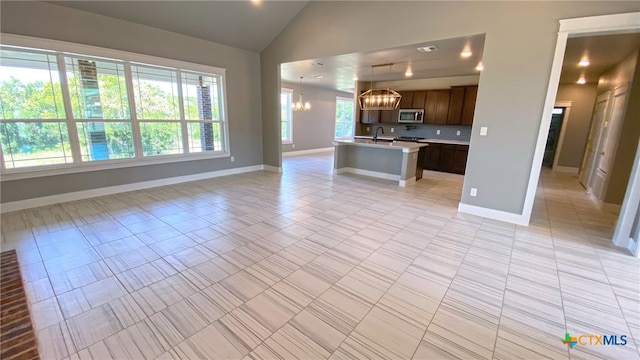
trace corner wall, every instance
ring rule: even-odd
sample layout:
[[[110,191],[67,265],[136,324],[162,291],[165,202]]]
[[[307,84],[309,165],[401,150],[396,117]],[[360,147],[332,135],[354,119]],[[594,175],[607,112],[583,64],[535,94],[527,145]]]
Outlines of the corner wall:
[[[219,67],[226,69],[227,102],[230,150],[236,161],[232,163],[229,158],[197,160],[51,176],[1,182],[2,190],[0,201],[4,203],[73,192],[195,174],[262,164],[262,127],[259,54],[146,26],[48,3],[36,2],[13,2],[1,1],[0,32],[6,33],[64,41]]]
[[[559,86],[556,101],[572,101],[569,116],[568,123],[565,123],[565,133],[563,142],[558,161],[558,166],[574,168],[580,168],[586,146],[590,128],[591,120],[597,92],[597,84],[564,84]]]
[[[288,152],[333,147],[335,128],[336,104],[336,96],[348,98],[353,98],[353,93],[341,92],[323,88],[303,85],[302,89],[303,95],[303,100],[311,103],[311,110],[302,112],[292,111],[293,144],[282,144],[282,153]],[[283,82],[281,87],[292,89],[293,93],[292,101],[295,103],[297,101],[300,89],[299,85]]]
[[[560,19],[640,11],[640,5],[636,2],[593,1],[577,2],[369,2],[364,9],[361,2],[310,2],[261,54],[263,97],[263,143],[265,163],[279,167],[281,163],[279,155],[278,103],[274,100],[279,88],[277,69],[279,63],[380,49],[476,34],[485,34],[483,57],[484,70],[481,74],[469,155],[461,204],[502,214],[505,219],[522,214],[553,60]],[[376,24],[393,24],[401,20],[403,25],[394,27],[392,31],[377,32],[372,37],[372,27]],[[480,127],[488,127],[488,136],[479,136]],[[478,189],[476,197],[469,196],[470,187]]]

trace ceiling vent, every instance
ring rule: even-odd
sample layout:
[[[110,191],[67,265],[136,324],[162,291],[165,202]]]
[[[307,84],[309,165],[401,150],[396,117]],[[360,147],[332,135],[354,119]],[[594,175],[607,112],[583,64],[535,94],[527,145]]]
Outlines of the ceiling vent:
[[[431,52],[438,50],[439,49],[435,46],[426,46],[422,47],[418,47],[417,50],[424,53]]]

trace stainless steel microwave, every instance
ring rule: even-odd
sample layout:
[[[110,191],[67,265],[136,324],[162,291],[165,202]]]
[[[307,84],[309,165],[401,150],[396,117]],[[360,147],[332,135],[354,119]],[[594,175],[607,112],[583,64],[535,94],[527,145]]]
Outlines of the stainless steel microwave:
[[[424,109],[400,109],[398,117],[398,123],[423,123],[424,113]]]

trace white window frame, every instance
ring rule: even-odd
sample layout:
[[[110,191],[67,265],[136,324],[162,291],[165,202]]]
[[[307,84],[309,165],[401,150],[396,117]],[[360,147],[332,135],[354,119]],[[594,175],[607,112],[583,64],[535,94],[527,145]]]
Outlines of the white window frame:
[[[136,65],[164,67],[186,72],[219,75],[221,92],[220,113],[223,118],[222,141],[224,147],[221,151],[213,153],[189,153],[189,148],[184,146],[184,153],[149,157],[143,157],[137,146],[139,139],[139,130],[135,116],[135,107],[129,106],[132,114],[134,143],[136,147],[136,157],[127,159],[117,159],[92,162],[80,162],[80,152],[73,152],[74,162],[69,164],[61,164],[11,169],[5,169],[3,164],[1,171],[3,181],[8,181],[29,178],[120,168],[218,158],[230,157],[229,126],[229,119],[227,111],[226,69],[222,68],[117,50],[61,41],[30,37],[26,36],[0,33],[2,40],[2,45],[25,49],[58,54],[58,64],[63,56],[70,56],[91,57],[100,60],[124,62],[126,68],[130,68],[131,64]],[[77,136],[75,129],[75,123],[72,119],[71,109],[67,108],[67,126],[69,130],[70,136]],[[133,89],[130,88],[129,96],[132,101]],[[66,76],[61,77],[66,83]]]
[[[347,136],[341,137],[335,137],[336,129],[338,125],[337,111],[337,107],[339,102],[348,102],[353,104],[354,105],[353,110],[354,108],[352,116],[350,120],[352,124],[353,125],[354,125],[355,113],[356,109],[355,102],[353,98],[342,97],[340,96],[336,96],[335,116],[334,117],[334,138],[335,140],[339,140],[352,139],[354,135],[353,132]],[[355,125],[353,129],[355,132]]]
[[[281,118],[280,121],[280,128],[282,128],[282,122],[287,122],[288,122],[289,134],[289,138],[283,138],[281,133],[282,144],[293,144],[293,113],[292,109],[293,105],[293,89],[287,88],[281,88],[281,97],[283,93],[291,95],[289,96],[290,102],[288,108],[288,119],[285,121]]]

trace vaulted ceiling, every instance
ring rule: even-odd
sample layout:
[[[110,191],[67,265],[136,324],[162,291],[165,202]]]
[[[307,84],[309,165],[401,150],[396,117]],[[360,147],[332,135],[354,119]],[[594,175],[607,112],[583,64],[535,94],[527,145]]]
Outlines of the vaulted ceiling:
[[[308,1],[259,1],[238,0],[234,1],[47,1],[50,3],[137,23],[243,49],[251,51],[260,52],[279,34],[300,11],[307,5]]]

